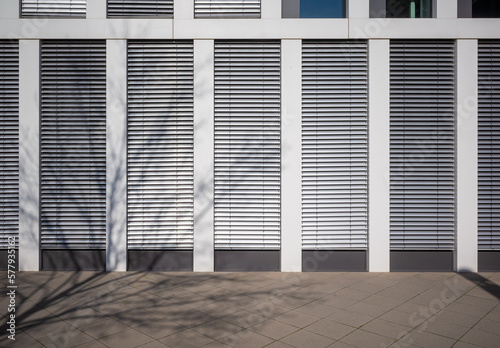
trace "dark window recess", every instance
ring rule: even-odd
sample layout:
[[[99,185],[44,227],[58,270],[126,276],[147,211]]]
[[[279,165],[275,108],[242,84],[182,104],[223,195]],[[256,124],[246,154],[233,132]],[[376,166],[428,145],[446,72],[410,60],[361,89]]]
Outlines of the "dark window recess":
[[[433,0],[370,0],[370,17],[373,18],[431,18],[432,16]]]
[[[496,0],[458,0],[458,18],[500,18],[500,1]]]
[[[285,18],[346,18],[346,11],[345,0],[282,0],[282,17]]]

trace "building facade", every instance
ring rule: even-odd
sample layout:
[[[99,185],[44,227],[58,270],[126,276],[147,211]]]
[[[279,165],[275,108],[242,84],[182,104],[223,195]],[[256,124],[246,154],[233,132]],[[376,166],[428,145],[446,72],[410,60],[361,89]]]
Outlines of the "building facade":
[[[15,248],[19,270],[70,270],[295,271],[500,271],[500,9],[497,2],[485,0],[150,0],[3,0],[0,4],[0,118],[1,122],[0,265],[6,269],[9,249]]]

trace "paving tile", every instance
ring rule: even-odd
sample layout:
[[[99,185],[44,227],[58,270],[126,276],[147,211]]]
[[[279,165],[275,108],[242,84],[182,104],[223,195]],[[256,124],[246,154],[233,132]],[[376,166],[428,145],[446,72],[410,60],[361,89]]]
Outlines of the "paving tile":
[[[142,348],[165,348],[169,347],[167,345],[162,343],[158,341],[153,341],[146,344],[138,347]]]
[[[367,303],[366,304],[363,299],[363,301],[358,302],[346,308],[346,310],[375,317],[379,316],[389,311],[389,309],[380,306]]]
[[[203,346],[203,348],[228,348],[232,346],[227,345],[222,342],[218,341],[214,341],[208,344]]]
[[[135,329],[153,338],[157,339],[182,331],[186,329],[186,327],[178,323],[172,321],[164,320],[153,322],[135,327]]]
[[[395,340],[382,336],[371,333],[366,331],[360,330],[356,330],[343,338],[339,341],[341,342],[352,345],[356,347],[371,348],[378,348],[391,345]]]
[[[166,337],[159,340],[161,342],[172,348],[194,348],[201,347],[208,344],[213,342],[214,340],[195,331],[191,329],[189,329]]]
[[[329,320],[323,319],[312,324],[306,327],[305,330],[328,337],[333,339],[338,340],[355,330],[354,327],[349,326]]]
[[[284,323],[301,328],[308,325],[312,324],[314,322],[319,320],[319,318],[308,314],[306,314],[297,310],[293,310],[276,317],[275,319]]]
[[[460,341],[477,345],[481,347],[490,348],[499,348],[500,336],[499,336],[473,328],[462,337]]]
[[[98,341],[98,340],[95,340],[79,345],[73,347],[77,348],[108,348],[103,344]]]
[[[252,327],[251,326],[250,330],[273,339],[278,340],[298,330],[296,327],[273,319],[270,319],[260,324]]]
[[[285,343],[278,341],[276,341],[272,343],[269,345],[265,347],[267,348],[288,348],[292,347],[292,346]]]
[[[189,327],[197,326],[216,319],[214,317],[202,312],[195,310],[188,310],[190,311],[176,313],[172,315],[165,317],[169,320],[174,321],[182,325]]]
[[[479,348],[481,347],[473,344],[472,344],[460,341],[458,342],[456,342],[453,346],[453,348]]]
[[[69,347],[74,346],[93,341],[93,338],[85,334],[81,331],[77,329],[73,329],[64,332],[50,333],[46,336],[38,339],[38,342],[45,346],[54,347]]]
[[[376,294],[362,300],[363,303],[367,303],[376,305],[382,307],[392,309],[400,305],[406,301],[404,300],[398,299],[380,295]]]
[[[475,296],[471,296],[467,294],[458,299],[457,302],[459,303],[463,303],[477,307],[488,311],[492,309],[498,305],[499,301],[497,300],[492,299],[480,298]]]
[[[411,329],[411,328],[391,322],[386,321],[381,319],[376,319],[362,326],[361,329],[373,333],[387,337],[395,339],[399,339],[408,333]]]
[[[65,333],[73,330],[77,330],[76,328],[63,321],[59,320],[56,318],[51,318],[50,321],[29,327],[25,327],[24,330],[27,333],[32,337],[36,339],[47,336],[49,332],[54,335],[65,334]]]
[[[340,341],[337,341],[332,344],[327,347],[329,348],[356,348],[356,347]]]
[[[243,328],[247,328],[258,324],[268,320],[268,318],[259,314],[251,312],[244,310],[238,311],[225,316],[221,317],[221,319]]]
[[[450,304],[446,309],[450,311],[477,317],[480,318],[487,314],[490,310],[478,307],[464,303],[455,302],[451,304]]]
[[[344,310],[339,311],[334,313],[325,319],[331,320],[347,325],[355,327],[359,327],[374,319],[374,316],[371,316],[355,312],[348,311]]]
[[[215,302],[217,303],[213,303],[200,307],[198,310],[205,313],[217,318],[219,318],[238,311],[241,309],[232,305],[220,302]]]
[[[82,331],[95,339],[97,339],[127,330],[130,327],[116,320],[112,319],[108,319],[103,321],[102,321],[81,327]]]
[[[420,324],[419,322],[415,323],[415,321],[411,319],[413,318],[412,314],[409,313],[396,310],[392,310],[386,313],[377,318],[390,322],[406,326],[412,328],[417,326]]]
[[[216,319],[211,321],[210,321],[198,326],[192,328],[194,330],[202,334],[215,340],[218,340],[222,338],[231,335],[243,329],[240,327],[220,319]]]
[[[448,323],[465,327],[466,328],[470,328],[476,324],[480,320],[478,317],[460,313],[455,312],[445,309],[433,317],[434,321]]]
[[[340,290],[335,292],[336,295],[346,298],[352,299],[357,301],[362,300],[372,295],[372,293],[367,291],[360,290],[349,288],[344,288]]]
[[[247,329],[238,332],[232,335],[222,338],[221,341],[229,346],[233,347],[244,348],[258,348],[266,346],[274,341],[273,339],[266,337],[255,332]]]
[[[17,328],[15,337],[15,341],[9,339],[7,334],[4,334],[0,335],[0,347],[13,347],[15,346],[20,347],[25,347],[34,348],[43,347],[42,345],[26,333],[18,329]],[[6,326],[1,325],[2,329]]]
[[[310,347],[321,348],[326,347],[332,344],[335,340],[304,330],[300,330],[296,332],[280,340],[280,341],[290,345],[297,348]]]
[[[445,322],[443,321],[439,321],[439,317],[436,317],[437,319],[431,322],[432,318],[425,323],[426,324],[425,329],[428,332],[434,333],[443,336],[454,339],[458,339],[464,335],[469,329],[469,328],[462,326]]]
[[[456,340],[448,338],[428,332],[419,330],[416,329],[403,337],[397,343],[404,344],[408,344],[418,346],[423,348],[427,348],[432,347],[432,348],[451,347],[456,341]]]
[[[285,307],[278,304],[272,301],[264,301],[255,304],[251,306],[245,308],[245,310],[261,315],[267,318],[273,318],[283,314],[291,310],[289,308]]]
[[[335,293],[331,295],[328,295],[316,301],[317,303],[327,305],[336,308],[340,309],[344,309],[358,302],[358,301],[353,299],[341,296],[336,293]]]
[[[99,341],[109,347],[114,348],[123,348],[136,347],[153,341],[153,338],[150,337],[134,329],[129,329],[124,331],[99,339]]]
[[[338,311],[340,309],[316,302],[312,302],[298,308],[297,307],[297,311],[298,311],[311,315],[315,316],[319,318],[324,318]]]

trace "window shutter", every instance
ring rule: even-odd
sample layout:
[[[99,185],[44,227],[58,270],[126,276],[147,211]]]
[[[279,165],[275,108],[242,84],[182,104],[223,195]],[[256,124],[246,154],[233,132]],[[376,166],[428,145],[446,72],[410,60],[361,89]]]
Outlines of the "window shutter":
[[[280,41],[248,41],[216,41],[215,46],[215,249],[280,249]]]
[[[0,40],[0,132],[1,136],[0,141],[0,176],[1,180],[0,191],[0,249],[7,249],[9,245],[8,242],[9,237],[16,237],[16,248],[18,244],[19,214],[19,98],[19,46],[18,41]]]
[[[302,55],[302,240],[302,249],[367,249],[367,156],[367,43],[363,41],[320,41],[304,40]]]
[[[213,17],[240,18],[260,18],[261,4],[260,6],[261,0],[195,0],[195,18],[209,18]]]
[[[21,0],[22,2],[21,14],[23,17],[42,16],[50,16],[73,17],[79,17],[86,18],[86,0]]]
[[[128,249],[193,249],[193,216],[194,212],[193,173],[193,41],[129,41],[128,50]]]
[[[142,17],[140,16],[148,17],[152,16],[161,17],[166,17],[173,18],[173,0],[147,0],[143,1],[131,0],[108,0],[108,17]]]
[[[479,40],[479,106],[479,132],[478,136],[479,144],[478,162],[479,166],[479,191],[478,195],[479,205],[478,217],[479,221],[478,231],[479,239],[479,250],[500,250],[500,40]]]
[[[450,40],[392,40],[390,47],[390,209],[391,249],[441,250],[453,250],[455,230],[455,132],[454,87],[455,53],[454,42]]]
[[[106,48],[105,41],[77,40],[47,40],[41,42],[41,244],[43,249],[104,249],[106,245]]]

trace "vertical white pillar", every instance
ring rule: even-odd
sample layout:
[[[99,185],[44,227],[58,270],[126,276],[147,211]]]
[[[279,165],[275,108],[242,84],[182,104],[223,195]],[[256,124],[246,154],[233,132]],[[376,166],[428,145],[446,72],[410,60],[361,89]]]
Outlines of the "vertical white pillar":
[[[263,0],[265,1],[261,1],[261,18],[264,19],[280,19],[281,17],[282,4],[282,0]]]
[[[20,14],[20,0],[4,0],[0,1],[0,18],[9,19],[15,19],[19,18]]]
[[[478,195],[478,170],[477,166],[478,160],[478,51],[477,40],[457,40],[457,74],[456,78],[457,116],[457,160],[456,164],[457,209],[456,261],[456,271],[477,272],[478,266]]]
[[[369,18],[370,4],[370,0],[348,0],[347,7],[347,17],[350,18]]]
[[[458,9],[457,0],[434,0],[434,8],[436,13],[432,16],[436,18],[449,19],[457,18]]]
[[[368,254],[368,270],[374,272],[388,272],[390,268],[390,212],[389,208],[390,200],[390,70],[390,40],[369,40],[369,120],[368,124],[369,134],[369,206],[368,243],[369,247]]]
[[[106,203],[107,225],[106,254],[106,270],[111,271],[126,271],[127,267],[127,40],[107,40],[106,68],[107,78],[106,105],[107,112],[106,159]]]
[[[40,174],[39,169],[40,100],[40,40],[19,40],[19,132],[19,141],[20,145],[19,156],[19,205],[20,209],[19,224],[19,271],[38,271],[40,268],[39,203]]]
[[[281,163],[281,260],[281,270],[287,272],[300,272],[302,268],[302,249],[301,238],[302,234],[301,223],[301,191],[302,187],[301,180],[301,117],[302,83],[301,68],[302,44],[301,40],[282,40],[281,53],[281,88],[282,108],[281,129],[282,143],[281,154],[282,158]]]
[[[194,40],[194,47],[194,262],[194,271],[205,272],[214,272],[214,148],[214,40]]]
[[[174,19],[193,19],[194,17],[194,0],[174,0]]]
[[[86,18],[89,19],[103,19],[107,18],[107,1],[97,0],[87,0],[86,6]]]

